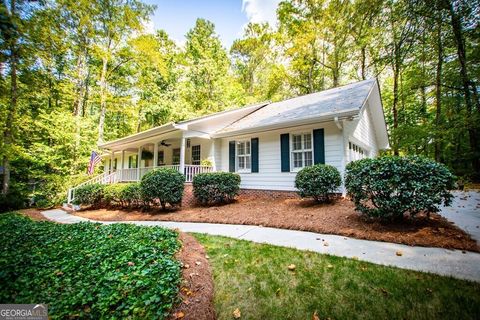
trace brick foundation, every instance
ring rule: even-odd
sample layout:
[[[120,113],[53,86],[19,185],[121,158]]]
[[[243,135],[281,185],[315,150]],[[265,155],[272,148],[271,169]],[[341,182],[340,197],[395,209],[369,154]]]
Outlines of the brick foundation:
[[[240,195],[252,196],[257,197],[266,197],[276,199],[284,199],[295,198],[299,198],[298,194],[296,192],[292,191],[284,191],[272,190],[250,189],[241,189],[240,191]]]
[[[185,183],[184,191],[182,201],[182,207],[191,207],[196,205],[196,200],[193,193],[193,187],[191,183]]]

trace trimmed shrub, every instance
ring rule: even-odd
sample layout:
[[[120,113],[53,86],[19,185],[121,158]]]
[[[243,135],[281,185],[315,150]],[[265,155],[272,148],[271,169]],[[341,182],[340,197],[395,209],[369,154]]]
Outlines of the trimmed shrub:
[[[232,201],[238,194],[240,187],[241,177],[237,174],[226,172],[213,172],[211,173],[202,173],[195,176],[194,177],[192,182],[194,195],[199,202],[203,204],[223,203]]]
[[[370,217],[377,217],[385,219],[402,219],[405,213],[413,217],[420,212],[438,212],[440,204],[450,205],[452,196],[449,191],[453,188],[455,177],[444,165],[423,157],[415,156],[402,157],[394,156],[387,156],[374,159],[364,159],[347,164],[345,183],[348,192],[355,204],[357,210]]]
[[[103,192],[106,185],[98,184],[92,184],[86,185],[79,187],[75,190],[75,201],[74,199],[75,204],[81,204],[86,205],[97,206],[101,204],[103,197]]]
[[[104,199],[105,204],[112,205],[119,205],[117,204],[123,205],[123,190],[125,189],[126,185],[127,184],[116,183],[114,184],[109,184],[104,187],[103,199]]]
[[[329,194],[333,193],[341,186],[341,176],[338,170],[334,167],[330,165],[316,164],[316,165],[305,167],[297,173],[295,180],[295,186],[298,190],[297,192],[302,198],[311,197],[318,202],[329,201]]]
[[[185,178],[183,174],[179,173],[177,170],[170,168],[160,168],[146,173],[143,177],[140,184],[145,203],[154,203],[158,200],[163,210],[165,209],[167,204],[173,207],[181,204],[183,195]]]
[[[121,193],[122,205],[124,206],[133,207],[137,207],[143,204],[143,198],[142,191],[140,183],[129,183],[124,185],[124,187]]]

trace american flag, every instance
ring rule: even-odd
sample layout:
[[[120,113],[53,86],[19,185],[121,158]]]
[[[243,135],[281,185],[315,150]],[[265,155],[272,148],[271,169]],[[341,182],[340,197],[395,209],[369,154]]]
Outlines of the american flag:
[[[94,173],[94,169],[96,165],[102,161],[101,157],[94,151],[92,151],[89,164],[88,167],[88,174],[91,175]]]

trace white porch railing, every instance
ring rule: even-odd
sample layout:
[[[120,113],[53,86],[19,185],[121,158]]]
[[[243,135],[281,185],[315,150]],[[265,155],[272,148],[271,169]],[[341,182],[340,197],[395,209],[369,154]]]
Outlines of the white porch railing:
[[[180,165],[163,165],[165,166],[153,167],[134,168],[124,169],[119,169],[115,172],[117,172],[118,181],[127,182],[133,182],[138,181],[148,172],[154,169],[163,168],[171,168],[180,171]],[[212,167],[208,166],[194,165],[185,165],[184,174],[187,182],[192,182],[195,175],[201,173],[211,172],[213,171]]]
[[[108,173],[108,172],[96,176],[91,179],[84,182],[80,184],[73,188],[69,188],[67,198],[67,203],[72,203],[72,202],[75,198],[75,191],[80,187],[86,185],[94,184],[98,183],[103,184],[107,184],[114,183],[118,181],[117,174],[117,172]]]
[[[186,178],[186,182],[192,182],[194,176],[201,173],[205,173],[213,171],[213,168],[209,166],[193,165],[185,165],[185,170],[184,174]]]

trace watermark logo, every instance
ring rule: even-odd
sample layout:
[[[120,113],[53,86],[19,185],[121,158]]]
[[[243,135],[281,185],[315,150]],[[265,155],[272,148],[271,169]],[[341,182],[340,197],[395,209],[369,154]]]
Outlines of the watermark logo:
[[[48,320],[48,308],[46,304],[0,304],[0,320]]]

